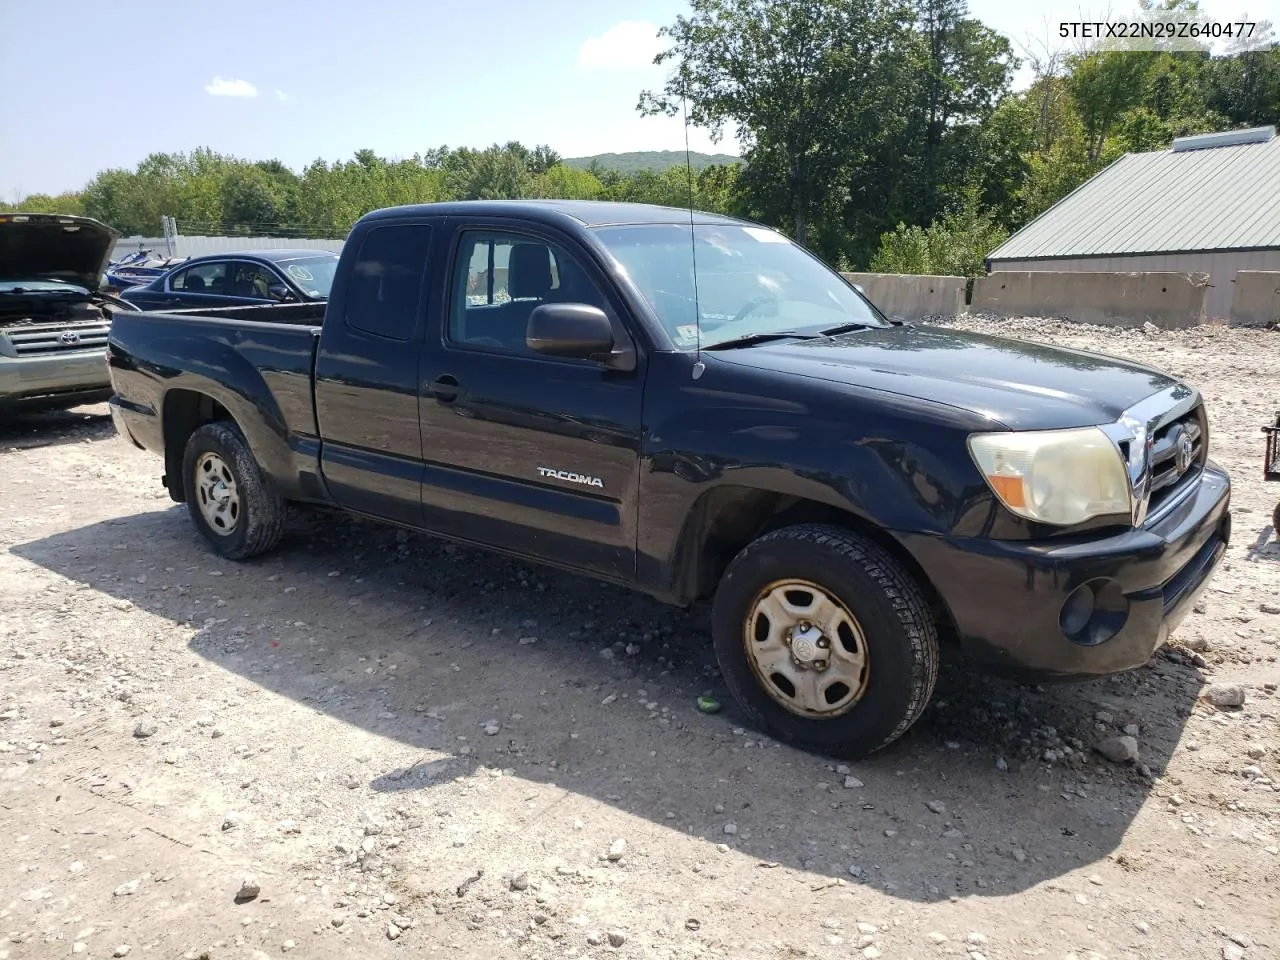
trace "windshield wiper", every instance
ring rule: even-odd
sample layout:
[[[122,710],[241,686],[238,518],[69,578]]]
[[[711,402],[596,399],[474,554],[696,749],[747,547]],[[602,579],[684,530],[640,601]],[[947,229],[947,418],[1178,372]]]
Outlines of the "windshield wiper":
[[[780,332],[753,333],[708,345],[702,347],[703,350],[718,350],[749,346],[765,342],[782,339],[815,339],[815,334],[807,334],[796,331],[782,331]]]
[[[818,331],[820,336],[829,337],[845,333],[861,331],[871,329],[878,329],[882,325],[863,322],[848,322]]]

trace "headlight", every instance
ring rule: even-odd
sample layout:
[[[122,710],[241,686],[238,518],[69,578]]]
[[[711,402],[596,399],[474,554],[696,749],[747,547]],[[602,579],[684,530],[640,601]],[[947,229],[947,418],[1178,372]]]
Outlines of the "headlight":
[[[1121,453],[1098,426],[1077,429],[973,434],[968,439],[970,452],[993,492],[1008,509],[1025,518],[1049,524],[1072,525],[1102,514],[1132,514],[1131,488]]]

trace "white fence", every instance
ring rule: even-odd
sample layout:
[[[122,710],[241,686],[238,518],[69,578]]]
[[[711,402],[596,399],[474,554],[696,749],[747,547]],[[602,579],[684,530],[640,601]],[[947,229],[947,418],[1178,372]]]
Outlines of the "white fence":
[[[345,240],[250,237],[216,237],[179,235],[174,238],[174,255],[184,257],[242,250],[269,249],[311,249],[341,252]],[[111,254],[112,260],[142,250],[151,250],[158,256],[166,256],[168,251],[165,238],[123,237],[116,242]]]

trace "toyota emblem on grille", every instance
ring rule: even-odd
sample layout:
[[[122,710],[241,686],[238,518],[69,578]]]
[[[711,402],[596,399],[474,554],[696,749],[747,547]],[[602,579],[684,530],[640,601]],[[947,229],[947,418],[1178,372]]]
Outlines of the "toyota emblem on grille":
[[[1184,430],[1180,430],[1175,444],[1175,465],[1179,475],[1185,473],[1190,467],[1193,456],[1193,442],[1190,435]]]
[[[66,331],[61,334],[59,338],[60,343],[67,346],[78,344],[81,339],[79,334],[73,331]]]

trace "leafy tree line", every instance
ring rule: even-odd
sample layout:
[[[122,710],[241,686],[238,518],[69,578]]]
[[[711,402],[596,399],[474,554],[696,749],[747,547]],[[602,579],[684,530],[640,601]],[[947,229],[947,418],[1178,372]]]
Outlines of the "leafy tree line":
[[[515,141],[481,150],[440,148],[402,160],[389,160],[360,149],[351,160],[328,163],[319,159],[298,174],[277,161],[249,161],[202,149],[186,154],[151,154],[133,170],[108,170],[99,174],[81,191],[54,196],[29,195],[15,207],[20,210],[83,214],[107,222],[127,235],[157,235],[162,216],[175,216],[180,231],[187,234],[343,237],[358,218],[370,210],[393,205],[464,199],[539,198],[605,199],[687,206],[691,200],[704,209],[729,210],[738,167],[714,165],[695,170],[691,179],[685,167],[625,174],[595,166],[583,170],[567,165],[546,145],[530,149]]]
[[[104,170],[80,192],[26,198],[19,208],[88,214],[129,233],[156,234],[162,215],[173,215],[183,233],[340,237],[366,211],[395,204],[455,199],[555,197],[663,203],[741,215],[778,226],[833,264],[887,271],[980,274],[986,252],[1123,153],[1165,148],[1178,135],[1280,123],[1280,45],[1213,56],[1206,49],[1138,51],[1099,47],[1015,52],[1007,39],[968,14],[966,0],[690,0],[689,11],[661,30],[670,47],[656,59],[670,70],[665,88],[640,94],[639,111],[680,115],[717,136],[730,129],[744,147],[743,164],[637,171],[567,165],[551,148],[510,143],[481,150],[437,148],[405,160],[388,160],[363,149],[345,162],[316,161],[297,174],[277,161],[250,161],[206,151],[151,155],[134,170]],[[1139,0],[1142,16],[1200,17],[1195,0]],[[1012,77],[1025,58],[1035,77],[1027,90],[1011,92]]]

